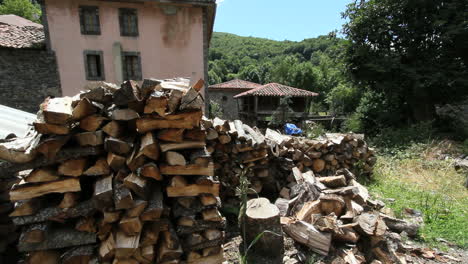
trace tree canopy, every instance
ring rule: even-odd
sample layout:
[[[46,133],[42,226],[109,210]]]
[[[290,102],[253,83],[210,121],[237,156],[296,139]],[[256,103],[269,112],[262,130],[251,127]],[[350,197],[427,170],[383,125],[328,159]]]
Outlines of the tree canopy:
[[[0,4],[0,15],[13,14],[27,19],[35,22],[40,23],[41,10],[38,4],[33,3],[29,0],[2,0]]]

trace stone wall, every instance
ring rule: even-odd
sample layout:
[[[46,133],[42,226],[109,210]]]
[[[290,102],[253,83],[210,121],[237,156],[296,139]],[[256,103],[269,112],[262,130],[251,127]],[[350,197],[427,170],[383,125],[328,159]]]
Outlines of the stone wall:
[[[61,96],[60,84],[56,60],[54,54],[46,51],[45,49],[16,49],[0,48],[0,89],[1,93],[0,100],[0,104],[32,113],[37,113],[40,103],[48,96]]]
[[[210,89],[209,92],[209,100],[213,101],[219,104],[221,107],[223,111],[223,116],[219,118],[221,118],[233,120],[235,119],[239,119],[238,109],[237,104],[237,100],[232,97],[237,94],[241,93],[237,91],[221,90],[216,90]]]

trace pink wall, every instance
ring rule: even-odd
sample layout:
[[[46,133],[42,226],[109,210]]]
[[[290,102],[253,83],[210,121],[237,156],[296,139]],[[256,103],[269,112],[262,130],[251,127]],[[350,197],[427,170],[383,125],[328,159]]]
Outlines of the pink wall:
[[[45,0],[46,10],[50,34],[51,48],[56,52],[63,95],[73,95],[82,89],[87,82],[85,72],[83,50],[102,50],[104,57],[105,82],[117,82],[114,67],[112,48],[115,42],[120,42],[124,51],[141,51],[142,77],[169,78],[179,76],[199,79],[204,77],[203,42],[203,13],[201,8],[184,6],[179,8],[176,15],[165,15],[160,7],[153,3],[132,3],[77,0]],[[86,5],[99,6],[99,15],[101,27],[101,35],[81,35],[80,28],[78,5]],[[139,37],[120,37],[118,14],[119,7],[137,8],[139,32]]]

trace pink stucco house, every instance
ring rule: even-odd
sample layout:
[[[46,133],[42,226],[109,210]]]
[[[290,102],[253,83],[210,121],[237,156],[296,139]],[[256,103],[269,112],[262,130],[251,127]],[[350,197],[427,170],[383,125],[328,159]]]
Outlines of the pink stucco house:
[[[139,80],[148,77],[169,78],[177,76],[190,77],[194,79],[207,79],[207,65],[208,45],[212,33],[216,8],[215,0],[121,0],[117,1],[103,0],[41,0],[47,48],[56,54],[61,86],[63,95],[74,95],[90,81],[104,81],[118,83],[128,79]]]

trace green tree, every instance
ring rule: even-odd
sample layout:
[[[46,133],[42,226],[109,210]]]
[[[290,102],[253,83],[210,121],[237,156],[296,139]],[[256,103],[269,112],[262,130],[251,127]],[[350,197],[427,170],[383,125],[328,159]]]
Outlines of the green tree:
[[[468,0],[422,0],[418,1],[406,0],[363,0],[355,1],[349,5],[344,15],[349,21],[344,27],[344,32],[351,42],[348,48],[346,57],[353,76],[359,85],[365,87],[381,98],[385,98],[385,103],[379,103],[387,109],[371,107],[373,124],[394,121],[388,125],[397,125],[409,121],[414,122],[431,120],[435,118],[435,107],[439,104],[443,104],[461,99],[468,94],[468,18]],[[388,118],[388,109],[395,110],[390,115],[410,117],[407,120],[396,118]],[[367,115],[362,111],[366,108],[361,102],[360,114]]]
[[[284,97],[280,99],[280,103],[278,107],[273,114],[269,123],[270,126],[280,127],[286,123],[291,122],[294,114],[294,111],[290,106],[292,102],[290,98],[288,97]]]
[[[11,14],[17,15],[27,19],[35,22],[40,23],[41,10],[38,4],[34,4],[29,0],[4,0],[0,5],[0,15]]]

